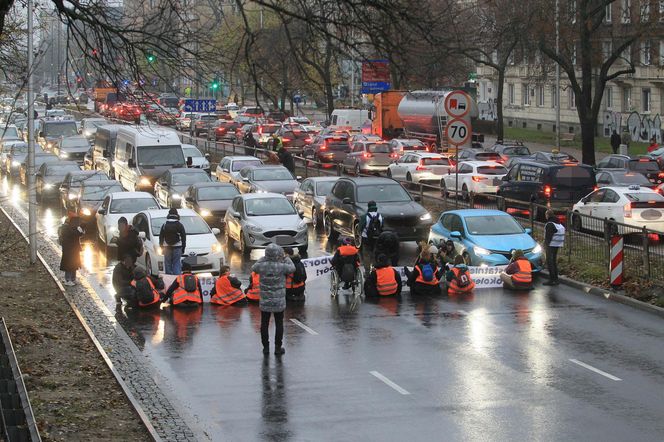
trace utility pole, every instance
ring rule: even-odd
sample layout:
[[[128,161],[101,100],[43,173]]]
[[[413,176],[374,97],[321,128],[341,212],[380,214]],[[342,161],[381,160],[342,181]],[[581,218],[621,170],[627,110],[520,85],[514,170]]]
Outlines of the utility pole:
[[[560,124],[560,74],[561,76],[560,68],[560,64],[556,62],[556,86],[555,90],[556,110],[556,147],[560,152],[560,137],[561,133]],[[559,25],[559,0],[556,0],[555,9],[555,35],[556,55],[559,56],[559,44],[560,38]]]
[[[31,264],[35,264],[37,260],[36,198],[35,183],[35,154],[34,131],[34,111],[33,76],[34,65],[33,18],[33,0],[27,0],[27,19],[28,23],[27,50],[27,73],[28,77],[27,82],[27,98],[28,104],[27,108],[28,142],[28,166],[27,181],[28,191],[29,245],[29,255]]]

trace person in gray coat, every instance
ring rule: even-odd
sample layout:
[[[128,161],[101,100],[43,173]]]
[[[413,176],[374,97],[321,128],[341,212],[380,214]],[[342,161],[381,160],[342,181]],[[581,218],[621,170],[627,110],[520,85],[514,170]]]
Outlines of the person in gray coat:
[[[275,319],[275,355],[283,355],[285,351],[282,346],[283,340],[283,320],[286,303],[286,276],[294,272],[296,267],[281,247],[275,244],[269,244],[265,250],[265,256],[258,260],[252,267],[252,271],[259,275],[260,295],[259,305],[261,312],[261,336],[264,356],[269,354],[269,335],[268,331],[271,314]]]

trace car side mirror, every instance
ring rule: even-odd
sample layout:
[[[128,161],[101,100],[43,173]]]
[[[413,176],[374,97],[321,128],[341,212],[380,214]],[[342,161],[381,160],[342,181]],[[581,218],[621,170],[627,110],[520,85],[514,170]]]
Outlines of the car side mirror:
[[[78,129],[78,133],[81,134],[83,133],[83,130],[82,129]]]
[[[525,228],[525,233],[529,235],[532,235],[532,229],[530,228]]]
[[[132,168],[136,167],[136,164],[134,159],[129,159],[127,164],[129,165],[127,166]]]
[[[205,153],[205,155],[204,156],[206,160],[210,161],[211,157],[209,153]]]
[[[296,179],[297,181],[301,181],[302,180],[302,176],[298,175],[297,174]]]
[[[42,138],[44,137],[44,133],[43,131],[39,131],[38,135],[41,139]]]
[[[187,167],[191,167],[193,163],[193,158],[191,157],[187,157],[186,162]]]
[[[238,213],[233,213],[232,215],[234,218],[239,220],[240,218],[241,220],[241,215]]]
[[[450,233],[450,237],[458,239],[461,239],[462,237],[462,236],[461,232],[457,231],[453,231]]]
[[[192,203],[194,202],[194,198],[190,196],[186,196],[188,197],[185,197],[185,201]]]
[[[346,198],[343,198],[342,203],[348,205],[352,204],[352,200],[348,197],[344,197]]]
[[[249,178],[247,177],[241,177],[242,181],[245,182],[249,182]]]
[[[97,210],[97,213],[100,215],[106,215],[106,210],[102,208],[101,208]]]
[[[147,239],[146,238],[146,233],[142,231],[141,230],[138,234],[139,238],[141,238],[143,240]]]
[[[506,175],[502,177],[501,180],[505,182],[508,182],[509,181],[509,177]]]
[[[218,228],[212,228],[212,233],[216,236],[220,234],[221,232],[222,231]]]
[[[421,197],[419,195],[415,195],[414,194],[413,199],[415,202],[419,202],[421,201]]]
[[[227,168],[223,168],[222,171],[228,173],[231,171]]]

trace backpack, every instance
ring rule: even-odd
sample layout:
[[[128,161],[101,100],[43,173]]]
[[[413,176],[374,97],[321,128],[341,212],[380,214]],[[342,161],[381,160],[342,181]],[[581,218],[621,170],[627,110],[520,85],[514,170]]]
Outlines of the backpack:
[[[153,301],[153,296],[152,289],[146,278],[136,281],[135,291],[138,301],[145,304]]]
[[[367,218],[368,216],[369,221],[366,229],[368,239],[376,239],[380,234],[382,230],[381,222],[379,214],[372,216],[367,213]]]
[[[183,289],[187,292],[189,293],[193,293],[197,291],[197,286],[196,277],[192,274],[185,274],[184,277],[184,285]]]
[[[422,266],[421,267],[421,275],[424,280],[428,282],[433,280],[434,276],[434,271],[433,266],[429,263],[427,263]]]
[[[304,266],[301,262],[297,262],[296,264],[295,262],[295,271],[293,274],[292,279],[294,283],[301,283],[306,281],[307,277],[306,271]]]
[[[471,282],[470,278],[468,275],[468,271],[466,270],[462,270],[458,275],[458,276],[454,278],[456,279],[458,287],[463,288],[468,286]]]
[[[356,270],[354,265],[350,263],[345,263],[342,268],[342,271],[340,276],[343,283],[350,283],[354,281],[355,279]]]
[[[180,242],[180,236],[178,230],[178,223],[172,222],[166,222],[163,227],[164,240],[169,246],[173,246]]]

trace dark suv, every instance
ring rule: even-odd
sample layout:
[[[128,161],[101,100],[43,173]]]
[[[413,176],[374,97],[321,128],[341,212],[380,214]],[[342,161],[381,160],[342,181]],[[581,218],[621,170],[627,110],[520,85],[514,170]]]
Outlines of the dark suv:
[[[626,155],[615,154],[607,156],[597,163],[596,170],[600,171],[621,170],[640,173],[646,176],[650,182],[658,184],[664,181],[664,172],[661,171],[657,160],[646,157],[638,158],[633,158]]]
[[[498,195],[507,199],[499,209],[506,210],[511,207],[520,208],[528,208],[531,202],[544,206],[565,208],[569,207],[594,190],[596,183],[594,169],[590,166],[573,163],[564,164],[549,162],[523,161],[513,166],[503,180],[497,192]],[[537,208],[533,215],[538,219],[544,219],[544,210]]]
[[[348,140],[349,136],[346,134],[332,134],[330,135],[320,135],[316,136],[311,144],[304,147],[302,155],[306,158],[311,158],[318,162],[323,163],[323,167],[331,167],[344,161],[349,151]]]
[[[360,220],[366,215],[368,202],[376,201],[379,213],[384,217],[384,229],[389,229],[396,232],[401,241],[419,241],[427,238],[432,222],[432,217],[397,181],[388,178],[374,177],[344,177],[337,181],[325,200],[324,223],[325,233],[329,240],[335,241],[339,234],[354,237],[357,245],[361,243]]]

